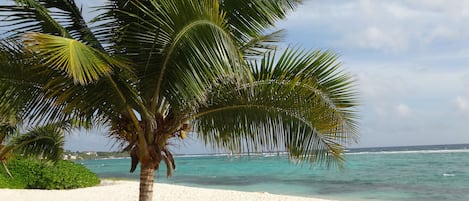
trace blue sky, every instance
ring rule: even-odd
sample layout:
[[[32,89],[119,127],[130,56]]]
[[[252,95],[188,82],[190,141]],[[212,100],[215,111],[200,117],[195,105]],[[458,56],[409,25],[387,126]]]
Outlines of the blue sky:
[[[469,1],[461,0],[388,0],[384,1],[368,0],[324,0],[316,1],[308,0],[294,12],[290,14],[287,20],[279,23],[277,27],[286,29],[288,34],[284,44],[298,46],[307,49],[328,49],[340,54],[344,70],[351,72],[359,82],[357,87],[361,97],[360,115],[361,129],[359,142],[349,146],[356,147],[391,146],[437,144],[469,143],[469,78],[469,14]],[[94,131],[87,134],[79,131],[67,137],[66,149],[74,150],[110,150],[112,143],[104,137],[103,131]],[[194,140],[187,140],[183,143],[175,145],[174,150],[179,153],[202,153],[210,151]],[[81,1],[87,6],[95,1]]]

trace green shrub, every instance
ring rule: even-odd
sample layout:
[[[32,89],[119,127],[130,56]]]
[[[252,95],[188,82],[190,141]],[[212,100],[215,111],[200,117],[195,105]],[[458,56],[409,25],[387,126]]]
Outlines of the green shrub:
[[[0,188],[23,188],[46,189],[67,189],[87,187],[96,185],[100,182],[97,176],[82,165],[76,164],[70,161],[60,161],[54,164],[52,163],[44,163],[38,160],[24,159],[17,159],[9,161],[8,166],[14,178],[9,178],[4,171],[0,173]],[[6,179],[6,182],[1,180]]]
[[[5,188],[18,189],[22,189],[26,187],[26,185],[22,178],[17,177],[11,178],[10,178],[4,170],[3,167],[0,166],[0,188]]]
[[[13,176],[12,178],[8,176],[4,168],[2,167],[0,168],[0,172],[3,182],[0,182],[0,188],[26,188],[34,181],[40,179],[41,171],[43,165],[40,161],[36,160],[17,159],[13,159],[7,162],[7,166]]]
[[[44,168],[42,174],[42,178],[36,181],[35,185],[29,187],[31,188],[52,189],[66,189],[86,187],[93,186],[99,184],[99,178],[85,167],[82,165],[69,161],[60,161],[56,164],[52,165],[48,168]]]

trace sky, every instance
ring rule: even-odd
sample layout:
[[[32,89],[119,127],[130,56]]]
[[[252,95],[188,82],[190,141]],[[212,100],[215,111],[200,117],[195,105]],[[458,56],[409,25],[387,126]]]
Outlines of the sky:
[[[279,23],[277,28],[286,29],[287,36],[283,44],[308,49],[317,49],[330,50],[339,54],[343,69],[353,74],[357,81],[357,89],[360,94],[361,105],[358,109],[360,117],[360,137],[357,143],[350,144],[349,147],[371,147],[469,143],[469,35],[469,0],[388,0],[384,1],[368,0],[305,0],[303,4],[285,20]],[[109,139],[105,137],[105,130],[88,132],[78,131],[68,136],[65,148],[71,150],[91,150],[108,151],[117,149]],[[172,149],[177,153],[205,153],[213,151],[192,138],[176,144]],[[82,1],[85,7],[95,1]]]

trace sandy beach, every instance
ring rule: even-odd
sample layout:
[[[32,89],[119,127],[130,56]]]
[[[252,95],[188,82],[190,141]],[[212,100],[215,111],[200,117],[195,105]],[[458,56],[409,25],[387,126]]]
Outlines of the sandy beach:
[[[87,188],[68,190],[38,190],[0,189],[0,200],[17,201],[61,201],[65,200],[70,201],[94,201],[98,200],[107,201],[138,201],[138,190],[139,186],[138,182],[132,181],[125,181],[103,180],[99,186]],[[165,184],[155,184],[154,189],[154,201],[218,201],[293,201],[331,201],[322,199],[301,197],[278,195],[262,192],[245,192],[226,190],[222,190],[199,188],[181,186]]]

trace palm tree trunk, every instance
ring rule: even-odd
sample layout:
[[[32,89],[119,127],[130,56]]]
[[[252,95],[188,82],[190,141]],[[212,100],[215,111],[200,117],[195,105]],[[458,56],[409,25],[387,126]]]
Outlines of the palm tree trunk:
[[[141,164],[140,181],[139,201],[152,201],[153,195],[154,174],[154,167],[149,164],[145,164],[143,163]]]

